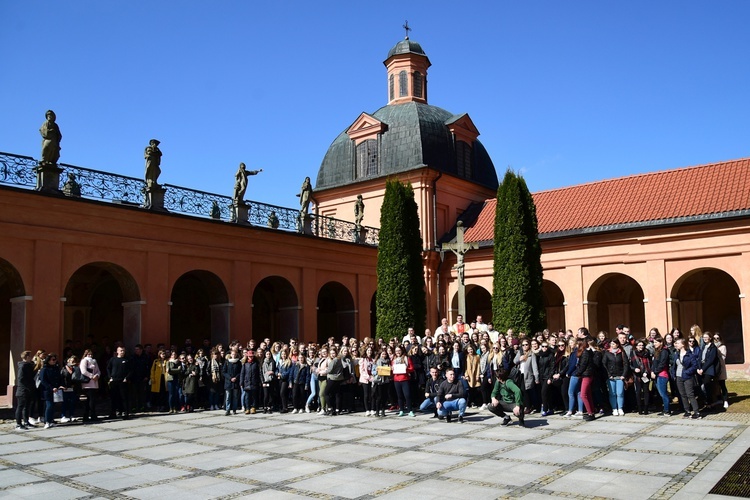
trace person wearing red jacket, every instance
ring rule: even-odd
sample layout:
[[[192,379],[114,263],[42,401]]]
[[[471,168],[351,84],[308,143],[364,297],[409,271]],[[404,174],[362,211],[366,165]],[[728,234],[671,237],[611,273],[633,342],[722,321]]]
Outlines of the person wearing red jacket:
[[[398,416],[404,416],[407,412],[410,417],[415,417],[412,407],[410,389],[410,379],[414,369],[411,359],[404,352],[402,346],[397,345],[394,350],[394,357],[391,363],[394,383],[398,399],[399,411]]]

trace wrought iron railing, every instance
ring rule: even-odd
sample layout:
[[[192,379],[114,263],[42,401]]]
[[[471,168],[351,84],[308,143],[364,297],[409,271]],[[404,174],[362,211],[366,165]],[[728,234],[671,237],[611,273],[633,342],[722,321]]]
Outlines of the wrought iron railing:
[[[59,164],[62,171],[60,178],[61,189],[67,194],[84,198],[138,206],[145,206],[146,185],[144,180],[112,173],[94,170],[67,164]],[[164,206],[168,211],[206,218],[210,218],[233,222],[232,197],[166,184],[162,184],[165,189]],[[354,223],[320,215],[310,214],[307,218],[310,233],[318,237],[358,243],[373,246],[378,246],[379,229],[371,227],[362,227],[358,229]],[[295,232],[305,232],[305,225],[301,223],[299,210],[247,200],[248,210],[248,224]],[[38,185],[36,168],[39,163],[34,158],[0,152],[0,183],[35,189]]]

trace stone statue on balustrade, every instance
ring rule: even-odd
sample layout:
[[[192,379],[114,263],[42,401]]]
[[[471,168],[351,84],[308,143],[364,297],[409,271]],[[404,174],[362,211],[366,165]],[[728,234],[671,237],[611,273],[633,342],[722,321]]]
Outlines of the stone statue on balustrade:
[[[280,226],[280,222],[278,217],[275,212],[276,211],[271,211],[268,217],[267,223],[268,227],[273,228],[271,229],[276,229]]]
[[[60,194],[60,190],[59,186],[62,169],[57,166],[60,155],[62,135],[59,127],[56,122],[56,115],[51,109],[46,112],[46,120],[42,125],[39,131],[42,137],[42,146],[41,157],[35,170],[37,177],[37,181],[36,190],[49,193]]]
[[[361,228],[364,215],[365,206],[363,202],[363,198],[361,194],[359,194],[355,203],[354,211],[355,213],[355,224],[358,229]]]
[[[51,110],[46,111],[46,120],[40,128],[40,133],[43,139],[40,165],[56,165],[60,157],[62,135],[59,127],[56,122],[56,114]]]
[[[310,177],[308,175],[305,179],[301,187],[300,193],[296,195],[300,198],[300,203],[299,222],[298,227],[300,232],[310,232],[305,230],[310,202],[313,201],[313,189],[312,189]]]
[[[161,164],[162,153],[159,148],[160,141],[155,139],[151,139],[148,146],[145,149],[144,157],[146,161],[145,170],[145,178],[147,189],[154,187],[159,187],[158,180],[161,173],[160,163]]]
[[[248,176],[257,174],[263,171],[263,169],[255,170],[247,170],[245,163],[240,163],[235,176],[235,182],[233,198],[234,203],[244,203],[244,199],[248,184]]]
[[[73,197],[81,197],[81,186],[78,182],[74,173],[70,172],[67,175],[67,179],[63,187],[63,192],[66,196]]]

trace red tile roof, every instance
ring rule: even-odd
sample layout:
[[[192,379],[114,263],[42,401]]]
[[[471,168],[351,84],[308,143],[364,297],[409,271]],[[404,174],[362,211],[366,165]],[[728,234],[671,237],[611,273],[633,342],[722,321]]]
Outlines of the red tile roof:
[[[713,214],[720,214],[750,209],[750,158],[630,176],[546,191],[532,194],[536,203],[539,234],[581,230],[589,228],[604,228]],[[495,199],[487,199],[476,221],[465,232],[466,241],[485,241],[493,239],[494,229]]]

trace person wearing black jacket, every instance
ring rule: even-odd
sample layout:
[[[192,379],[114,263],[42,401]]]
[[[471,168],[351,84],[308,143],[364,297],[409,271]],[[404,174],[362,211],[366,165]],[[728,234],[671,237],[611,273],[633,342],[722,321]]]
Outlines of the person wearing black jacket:
[[[552,379],[555,369],[555,356],[553,350],[549,348],[549,342],[546,340],[541,343],[539,354],[537,354],[537,362],[541,391],[541,395],[542,403],[541,408],[542,416],[546,416],[552,413],[552,405],[551,398],[553,386]]]
[[[137,344],[134,349],[134,353],[131,359],[131,366],[132,378],[130,386],[131,392],[131,400],[135,411],[145,411],[147,396],[150,391],[149,381],[150,371],[150,361],[147,354],[143,352],[143,348],[141,344]]]
[[[107,370],[109,377],[109,384],[111,400],[110,418],[114,418],[119,411],[125,420],[130,419],[130,393],[129,386],[132,376],[132,364],[130,360],[125,357],[125,348],[119,345],[116,352],[116,357],[111,358],[107,364]]]
[[[259,399],[259,394],[262,387],[260,363],[256,359],[253,351],[248,349],[246,360],[242,367],[239,380],[243,395],[245,414],[255,414]]]
[[[606,370],[609,389],[609,401],[612,408],[612,414],[622,416],[626,413],[624,411],[625,389],[625,380],[629,374],[629,363],[620,343],[618,339],[612,339],[609,343],[609,350],[604,353],[604,366]]]
[[[17,367],[16,390],[16,430],[24,430],[31,426],[29,422],[29,416],[32,400],[35,396],[34,363],[31,361],[32,355],[31,351],[23,351],[21,354],[21,361],[19,361]]]
[[[225,415],[230,415],[230,410],[236,415],[240,397],[240,375],[243,366],[236,352],[232,351],[228,356],[222,367],[222,375],[224,380],[225,400]]]
[[[442,377],[440,372],[437,367],[430,367],[430,377],[427,381],[425,387],[425,400],[420,404],[419,410],[426,413],[432,408],[434,412],[433,417],[437,417],[436,401],[438,388],[444,379]]]
[[[463,423],[467,402],[466,398],[467,396],[463,383],[457,377],[454,369],[450,368],[445,372],[446,379],[442,381],[438,387],[436,402],[438,417],[446,417],[447,422],[451,423],[451,412],[458,410],[458,421]]]
[[[54,417],[54,395],[59,391],[64,390],[63,381],[57,361],[57,355],[51,352],[45,360],[45,364],[40,373],[40,388],[42,392],[42,397],[45,402],[45,429],[55,426]]]
[[[580,395],[586,409],[586,413],[583,417],[584,420],[589,421],[594,420],[594,407],[592,399],[593,382],[594,374],[594,350],[595,340],[588,336],[584,342],[584,348],[580,354],[578,364],[576,368],[576,375],[581,381],[581,391]]]
[[[710,409],[714,401],[714,378],[719,374],[720,368],[720,360],[718,350],[713,342],[710,332],[704,332],[702,337],[703,341],[703,346],[700,351],[699,366],[697,373],[702,380],[706,399],[706,407]]]
[[[651,378],[656,382],[657,390],[662,399],[663,405],[663,411],[658,413],[659,416],[671,415],[669,408],[670,400],[668,391],[669,369],[669,350],[665,348],[663,338],[659,335],[653,338],[654,348],[654,352]]]

